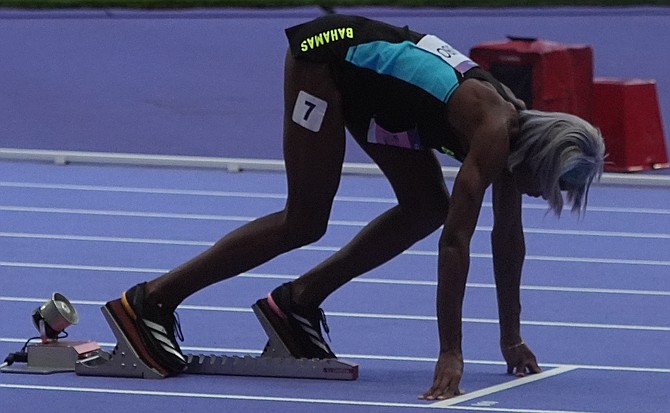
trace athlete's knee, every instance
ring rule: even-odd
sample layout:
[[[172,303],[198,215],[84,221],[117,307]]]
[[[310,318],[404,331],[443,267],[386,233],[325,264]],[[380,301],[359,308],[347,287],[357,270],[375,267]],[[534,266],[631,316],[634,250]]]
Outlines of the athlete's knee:
[[[328,222],[328,216],[316,216],[313,214],[291,214],[286,221],[286,239],[295,249],[315,242],[322,238],[326,233]]]
[[[287,240],[295,249],[315,242],[322,238],[326,231],[325,226],[309,224],[303,225],[292,225],[288,228],[287,235]]]
[[[432,203],[433,207],[434,208],[430,208],[432,212],[429,217],[432,223],[438,227],[443,224],[447,217],[449,209],[449,198],[448,194],[444,193],[436,196]]]
[[[403,209],[407,214],[411,214],[415,226],[420,235],[426,235],[431,233],[444,224],[449,210],[449,198],[447,193],[439,193],[431,196],[416,200],[412,203],[403,205]]]

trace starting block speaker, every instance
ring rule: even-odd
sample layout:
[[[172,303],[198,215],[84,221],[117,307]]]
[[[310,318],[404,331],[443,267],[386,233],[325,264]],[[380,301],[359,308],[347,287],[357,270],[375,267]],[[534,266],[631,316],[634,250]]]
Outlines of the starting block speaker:
[[[599,127],[605,140],[608,154],[607,162],[605,169],[609,171],[622,171],[629,172],[650,169],[657,169],[669,167],[667,154],[655,82],[651,80],[630,79],[632,80],[598,78],[594,79],[594,124]]]
[[[474,46],[470,51],[470,57],[497,79],[509,87],[529,108],[547,111],[554,111],[570,113],[589,121],[592,117],[593,93],[593,49],[587,45],[569,45],[533,38],[522,38],[508,37],[508,41],[487,42]]]

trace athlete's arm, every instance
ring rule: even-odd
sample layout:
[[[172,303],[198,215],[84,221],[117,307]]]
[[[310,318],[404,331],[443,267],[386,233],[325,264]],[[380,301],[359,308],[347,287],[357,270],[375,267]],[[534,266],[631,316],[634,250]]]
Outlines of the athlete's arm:
[[[523,376],[528,372],[535,373],[541,372],[534,355],[528,346],[523,341],[520,330],[520,315],[521,311],[520,292],[520,286],[523,262],[525,257],[525,243],[522,225],[521,196],[509,174],[502,174],[493,184],[493,203],[494,223],[491,237],[494,271],[496,284],[499,314],[500,330],[500,347],[507,364],[507,373]]]
[[[462,337],[462,307],[470,261],[470,244],[486,189],[504,170],[508,158],[510,136],[516,124],[516,112],[511,104],[504,101],[489,84],[473,79],[465,82],[457,89],[449,103],[448,110],[450,124],[459,136],[469,137],[469,151],[455,180],[449,211],[439,243],[437,302],[437,313],[440,343],[440,353],[436,367],[433,387],[421,396],[428,399],[442,399],[460,394],[459,385],[463,370],[461,341]]]
[[[491,235],[491,241],[493,256],[493,264],[496,283],[499,313],[501,346],[512,346],[521,342],[520,327],[520,282],[523,263],[525,256],[525,243],[522,225],[521,208],[521,194],[517,189],[510,174],[504,173],[493,183],[493,209],[494,223]]]

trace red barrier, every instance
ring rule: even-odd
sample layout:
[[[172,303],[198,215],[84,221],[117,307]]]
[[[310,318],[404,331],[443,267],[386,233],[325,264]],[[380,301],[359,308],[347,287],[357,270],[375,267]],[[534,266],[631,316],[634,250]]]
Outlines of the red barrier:
[[[594,101],[593,122],[601,131],[605,140],[608,154],[606,170],[611,171],[636,171],[650,169],[669,168],[668,159],[657,96],[655,81],[634,79],[630,80],[597,78],[594,82]]]
[[[589,45],[566,45],[544,40],[511,38],[507,41],[489,42],[474,46],[470,51],[471,58],[509,87],[530,108],[547,111],[556,111],[574,114],[588,120],[592,119],[593,95],[593,51]]]

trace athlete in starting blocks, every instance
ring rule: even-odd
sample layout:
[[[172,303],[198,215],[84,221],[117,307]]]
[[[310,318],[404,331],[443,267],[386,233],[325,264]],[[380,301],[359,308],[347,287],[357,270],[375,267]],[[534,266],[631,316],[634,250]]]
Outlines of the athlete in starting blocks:
[[[290,44],[285,63],[284,125],[283,144],[289,195],[284,209],[244,225],[189,262],[153,280],[134,286],[105,306],[145,362],[167,375],[180,374],[187,364],[174,335],[181,336],[173,312],[186,297],[206,287],[249,270],[279,255],[318,240],[324,234],[341,173],[345,144],[345,127],[383,172],[395,191],[399,203],[369,223],[348,245],[294,281],[280,286],[256,303],[294,357],[323,359],[336,357],[322,336],[321,326],[328,331],[320,304],[345,283],[393,258],[444,224],[439,243],[437,307],[440,348],[433,384],[420,397],[426,399],[443,399],[458,395],[463,372],[461,311],[469,265],[469,247],[486,189],[492,185],[494,220],[492,242],[501,327],[500,347],[510,373],[521,375],[540,371],[536,358],[521,336],[519,288],[525,251],[521,215],[521,194],[544,198],[557,215],[564,208],[563,190],[574,213],[584,211],[590,184],[603,173],[604,145],[601,135],[590,123],[572,115],[529,110],[512,92],[479,66],[438,37],[355,16],[329,15],[285,30]],[[463,163],[449,195],[434,150],[448,154]]]

